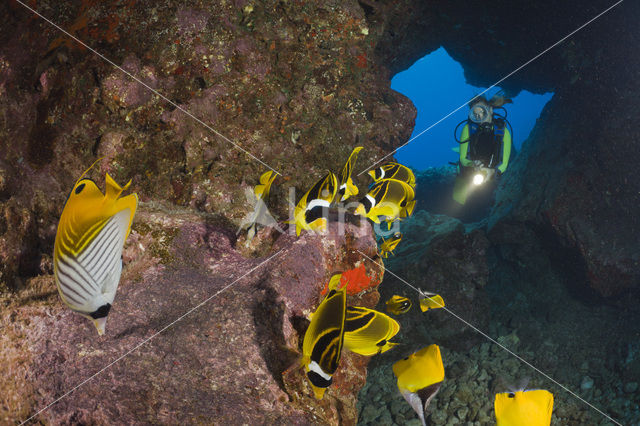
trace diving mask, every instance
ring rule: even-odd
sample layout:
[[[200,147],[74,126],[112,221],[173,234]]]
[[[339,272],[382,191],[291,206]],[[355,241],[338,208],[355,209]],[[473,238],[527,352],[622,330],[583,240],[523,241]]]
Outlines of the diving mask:
[[[476,103],[471,109],[469,113],[469,120],[479,124],[482,123],[486,123],[490,122],[492,118],[492,114],[491,107],[485,104],[481,103]]]

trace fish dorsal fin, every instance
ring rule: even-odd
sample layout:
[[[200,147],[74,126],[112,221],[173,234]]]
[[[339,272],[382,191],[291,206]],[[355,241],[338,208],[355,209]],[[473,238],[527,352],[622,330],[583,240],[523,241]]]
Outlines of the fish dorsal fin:
[[[78,179],[76,182],[76,184],[84,178],[84,177],[94,166],[96,164],[104,157],[100,157],[91,164],[82,174]]]
[[[131,184],[131,180],[125,184],[122,188],[107,172],[105,178],[106,184],[106,188],[105,197],[111,199],[117,199],[123,191],[125,191]]]
[[[334,290],[338,291],[340,281],[342,277],[342,274],[336,274],[332,276],[328,285],[328,289],[329,291]]]

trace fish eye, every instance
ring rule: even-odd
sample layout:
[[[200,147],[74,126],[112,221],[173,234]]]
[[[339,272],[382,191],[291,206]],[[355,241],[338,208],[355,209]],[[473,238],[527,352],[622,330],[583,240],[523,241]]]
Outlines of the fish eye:
[[[75,194],[79,194],[84,188],[85,187],[85,183],[81,183],[83,184],[78,185],[75,190]]]
[[[409,360],[409,357],[405,357],[404,360],[407,361]]]
[[[382,340],[375,345],[381,347],[386,345],[388,340],[384,339]]]
[[[515,398],[515,394],[512,392],[511,391],[508,395],[509,398]]]

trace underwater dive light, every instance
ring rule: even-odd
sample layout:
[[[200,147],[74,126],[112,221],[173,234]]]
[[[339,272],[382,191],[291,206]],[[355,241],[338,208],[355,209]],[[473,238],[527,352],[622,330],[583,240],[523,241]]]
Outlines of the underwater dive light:
[[[477,186],[481,185],[484,182],[485,178],[483,174],[479,173],[473,176],[473,184]]]

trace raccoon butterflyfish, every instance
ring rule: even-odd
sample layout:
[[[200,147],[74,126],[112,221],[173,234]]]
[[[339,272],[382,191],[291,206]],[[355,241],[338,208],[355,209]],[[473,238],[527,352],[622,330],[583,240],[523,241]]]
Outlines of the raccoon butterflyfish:
[[[378,168],[368,172],[368,173],[376,183],[383,179],[396,179],[404,182],[415,188],[416,179],[414,174],[410,168],[397,163],[391,162],[385,164]]]
[[[346,312],[344,340],[344,348],[361,355],[370,356],[385,352],[393,347],[398,344],[388,341],[398,333],[400,327],[398,322],[385,314],[374,310],[362,307],[347,307]]]
[[[54,247],[54,275],[59,293],[64,303],[73,310],[90,319],[96,327],[99,335],[104,334],[107,317],[119,283],[122,267],[121,255],[124,243],[130,231],[138,200],[136,193],[119,198],[122,192],[130,186],[131,180],[122,188],[107,173],[105,178],[106,184],[106,193],[102,193],[94,181],[83,177],[84,173],[75,184],[66,202],[59,221]]]
[[[420,291],[419,301],[422,312],[426,312],[430,309],[444,308],[445,304],[443,299],[440,295],[423,291]]]
[[[388,258],[389,254],[393,254],[393,251],[402,239],[402,233],[396,232],[393,237],[385,241],[384,238],[379,250],[380,254],[383,258]]]
[[[268,198],[271,186],[277,175],[272,171],[267,171],[260,176],[259,182],[254,188],[253,192],[254,198],[248,191],[247,196],[247,200],[254,204],[254,210],[247,215],[243,220],[238,231],[247,230],[247,238],[245,244],[247,247],[257,232],[258,225],[277,227],[277,223],[269,213],[266,203]]]
[[[393,295],[386,303],[386,311],[392,314],[397,315],[403,314],[409,311],[412,306],[412,302],[408,298],[397,295]]]
[[[376,223],[380,223],[380,217],[389,222],[401,217],[406,217],[412,212],[415,204],[415,193],[412,187],[404,182],[393,179],[384,179],[374,184],[369,190],[356,209],[355,214],[364,216]]]
[[[328,174],[314,184],[314,185],[300,200],[294,211],[294,221],[296,228],[296,235],[300,236],[301,229],[317,231],[326,229],[328,219],[323,215],[329,207],[336,194],[337,188],[337,178],[333,173],[329,172]]]
[[[550,426],[553,407],[553,394],[545,390],[529,390],[527,391],[521,391],[502,393],[497,394],[495,398],[494,408],[497,421],[497,426]]]
[[[303,342],[303,353],[302,364],[315,395],[316,399],[322,399],[325,391],[332,384],[332,375],[337,369],[344,340],[344,332],[346,309],[346,286],[340,288],[341,274],[335,274],[329,282],[329,292],[312,315],[310,324],[305,334]]]
[[[356,147],[352,152],[349,157],[346,163],[341,171],[339,175],[340,184],[337,197],[338,201],[344,201],[353,196],[357,195],[359,191],[357,187],[353,182],[351,176],[353,168],[357,159],[358,152],[364,147]]]
[[[397,385],[401,393],[405,399],[417,413],[421,421],[423,426],[426,425],[425,420],[425,414],[430,402],[438,391],[444,379],[444,370],[440,350],[437,345],[433,344],[393,364],[393,371],[397,379]]]

